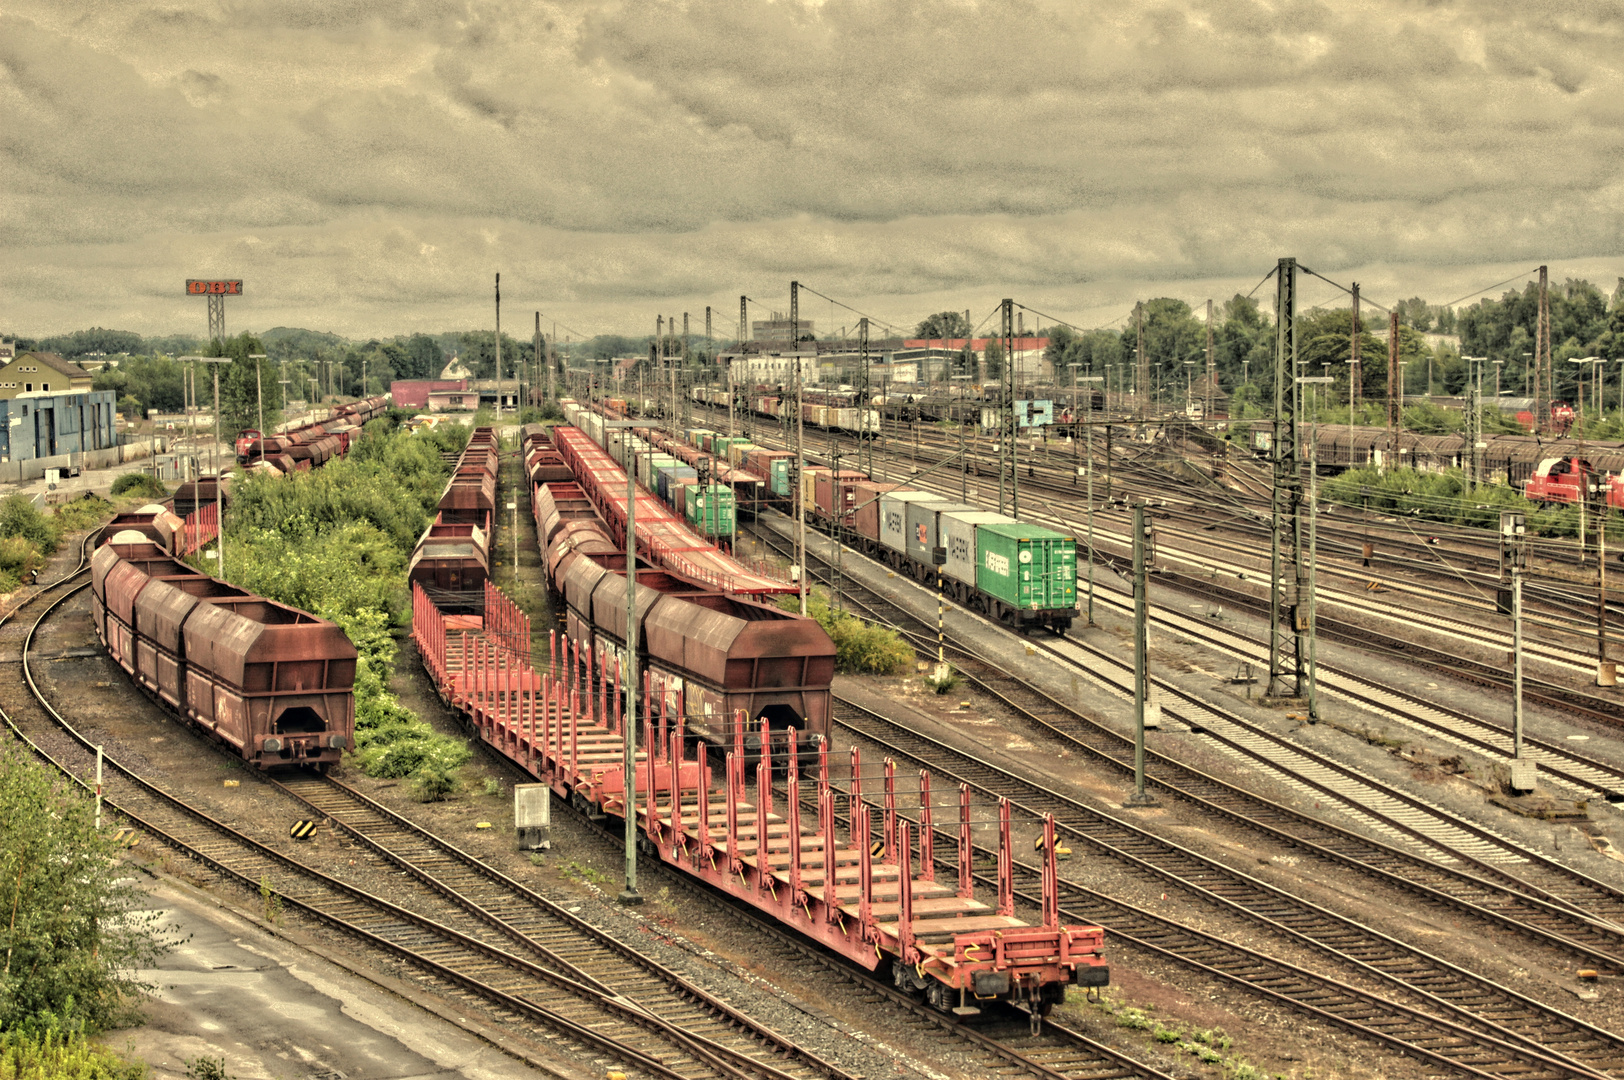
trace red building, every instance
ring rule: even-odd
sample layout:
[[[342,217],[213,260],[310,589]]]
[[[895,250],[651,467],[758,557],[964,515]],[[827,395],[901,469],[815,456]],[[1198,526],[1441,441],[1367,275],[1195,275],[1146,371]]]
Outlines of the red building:
[[[459,395],[468,392],[468,380],[464,379],[436,380],[411,380],[395,381],[391,383],[392,404],[398,408],[426,409],[431,407],[431,396],[440,397],[439,406],[443,409],[446,395]]]

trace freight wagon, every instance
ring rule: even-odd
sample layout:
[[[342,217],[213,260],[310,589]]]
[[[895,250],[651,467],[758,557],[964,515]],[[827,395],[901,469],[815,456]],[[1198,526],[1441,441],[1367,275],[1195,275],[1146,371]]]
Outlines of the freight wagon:
[[[942,564],[944,592],[963,605],[1024,632],[1043,626],[1060,635],[1068,631],[1076,614],[1076,538],[1000,515],[987,513],[933,492],[915,490],[899,484],[878,484],[860,472],[807,464],[794,476],[794,454],[755,447],[743,450],[745,463],[769,479],[763,484],[771,499],[793,510],[797,485],[810,522],[828,532],[838,531],[847,543],[921,582],[933,583]],[[689,437],[716,436],[704,429],[690,429]],[[948,541],[957,536],[957,556]]]
[[[414,596],[413,633],[431,679],[477,737],[587,814],[632,823],[641,851],[736,898],[870,970],[889,971],[896,985],[963,1019],[1000,1000],[1026,1008],[1034,1031],[1070,986],[1099,987],[1110,981],[1100,927],[1062,924],[1059,905],[1054,819],[1017,822],[1007,799],[981,811],[961,787],[956,821],[936,825],[928,771],[916,779],[924,820],[912,822],[897,813],[899,778],[893,763],[866,770],[858,750],[836,756],[793,702],[764,706],[757,693],[783,694],[784,684],[832,670],[833,650],[823,635],[814,651],[785,647],[809,621],[772,609],[736,612],[717,603],[748,604],[652,569],[636,571],[633,584],[580,547],[559,559],[560,531],[547,559],[565,592],[570,630],[542,665],[530,663],[527,636],[516,647],[486,629],[508,607],[494,588],[484,626],[447,619],[419,589]],[[645,645],[647,666],[636,711],[623,707],[628,586]],[[1041,863],[1039,916],[1031,922],[1014,915],[1016,851],[1031,846]],[[996,887],[976,897],[977,820],[994,821]],[[937,880],[937,829],[958,835],[957,879]],[[750,694],[747,705],[723,715],[721,691]],[[621,749],[628,738],[640,743],[628,775]],[[781,802],[771,784],[781,773],[789,787]]]
[[[96,551],[91,562],[92,617],[100,641],[137,686],[182,720],[223,744],[248,763],[263,769],[290,766],[328,768],[352,742],[354,733],[353,683],[358,653],[337,626],[308,613],[267,600],[196,571],[180,562],[143,532],[128,528],[110,536]]]

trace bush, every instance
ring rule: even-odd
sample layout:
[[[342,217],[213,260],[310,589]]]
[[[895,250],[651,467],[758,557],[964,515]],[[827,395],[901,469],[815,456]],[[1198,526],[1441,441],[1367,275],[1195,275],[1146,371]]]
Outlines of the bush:
[[[51,518],[51,522],[58,536],[91,528],[98,525],[113,512],[113,504],[87,491],[82,497],[60,504],[55,510]]]
[[[367,775],[411,779],[414,793],[426,802],[442,798],[456,787],[456,770],[472,756],[465,742],[439,734],[398,701],[388,688],[398,649],[392,631],[405,625],[410,611],[406,577],[409,554],[428,523],[450,471],[440,453],[465,447],[470,431],[461,427],[417,436],[372,421],[344,459],[314,471],[276,477],[262,474],[246,477],[236,490],[227,528],[237,550],[227,569],[234,584],[330,620],[343,630],[359,653],[354,686],[356,737],[354,761]]]
[[[827,592],[816,588],[808,598],[808,614],[821,625],[836,647],[836,672],[844,674],[866,674],[889,675],[914,662],[914,652],[895,630],[869,624],[845,612],[836,613],[830,606]],[[785,597],[779,605],[787,610],[798,610],[799,598]]]
[[[116,497],[128,495],[162,500],[169,493],[162,483],[150,474],[139,472],[130,472],[120,475],[114,482],[110,492]]]
[[[57,544],[57,534],[46,517],[33,503],[29,497],[21,494],[14,494],[0,501],[0,539],[21,539],[31,544],[40,552],[47,555],[55,551]]]
[[[1572,536],[1578,533],[1578,507],[1540,508],[1510,486],[1502,484],[1468,487],[1463,473],[1455,468],[1442,473],[1422,472],[1407,468],[1386,472],[1373,468],[1352,469],[1321,484],[1320,495],[1323,501],[1412,517],[1422,522],[1436,522],[1487,529],[1498,528],[1501,510],[1518,510],[1526,513],[1529,532],[1549,536]]]
[[[134,970],[151,966],[167,947],[158,937],[155,913],[141,911],[145,896],[125,874],[109,829],[95,829],[93,800],[82,787],[60,778],[12,746],[0,747],[0,909],[9,914],[0,927],[0,1030],[93,1031],[130,1022],[136,1001],[152,988],[134,978]]]
[[[126,1061],[107,1047],[89,1042],[83,1032],[66,1030],[54,1025],[43,1029],[0,1031],[0,1076],[10,1080],[55,1080],[62,1077],[74,1080],[141,1080],[147,1075],[143,1063]]]
[[[0,539],[0,593],[8,593],[16,589],[31,571],[43,567],[44,561],[37,549],[29,542],[20,538]]]

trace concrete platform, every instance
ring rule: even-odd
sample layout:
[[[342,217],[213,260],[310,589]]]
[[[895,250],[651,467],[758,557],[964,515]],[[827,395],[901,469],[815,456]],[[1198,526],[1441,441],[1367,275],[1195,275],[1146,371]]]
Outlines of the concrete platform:
[[[238,1080],[373,1080],[513,1080],[547,1075],[564,1080],[598,1080],[603,1069],[562,1059],[546,1060],[531,1049],[514,1046],[504,1033],[486,1030],[454,1007],[387,977],[363,978],[347,965],[330,961],[301,946],[298,933],[278,929],[276,933],[220,905],[216,899],[183,884],[142,874],[139,879],[150,884],[151,906],[183,941],[156,968],[139,972],[141,980],[157,985],[144,1027],[106,1033],[102,1041],[148,1062],[153,1080],[184,1080],[187,1059],[224,1057],[227,1072]],[[529,1058],[522,1061],[496,1044],[503,1041]]]

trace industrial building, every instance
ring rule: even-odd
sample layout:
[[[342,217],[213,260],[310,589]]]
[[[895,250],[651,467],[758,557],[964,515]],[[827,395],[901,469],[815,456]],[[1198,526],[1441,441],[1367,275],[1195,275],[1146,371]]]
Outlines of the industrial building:
[[[21,462],[39,458],[52,458],[117,447],[114,391],[79,390],[54,393],[33,392],[0,399],[0,463]]]

